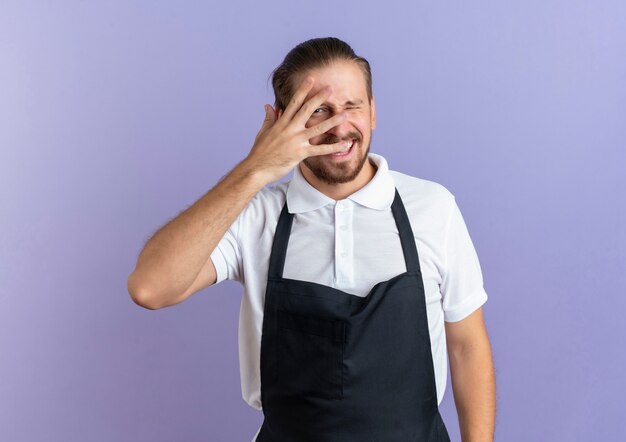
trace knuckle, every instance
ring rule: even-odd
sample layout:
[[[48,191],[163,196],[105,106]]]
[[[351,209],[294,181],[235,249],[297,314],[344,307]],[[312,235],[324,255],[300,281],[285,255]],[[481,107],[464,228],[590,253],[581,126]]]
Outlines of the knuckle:
[[[307,112],[313,111],[312,110],[312,108],[317,105],[316,104],[314,100],[311,99],[303,103],[302,109]]]
[[[316,125],[310,128],[309,130],[311,134],[316,135],[324,132],[324,128],[323,125],[319,124],[320,125]]]

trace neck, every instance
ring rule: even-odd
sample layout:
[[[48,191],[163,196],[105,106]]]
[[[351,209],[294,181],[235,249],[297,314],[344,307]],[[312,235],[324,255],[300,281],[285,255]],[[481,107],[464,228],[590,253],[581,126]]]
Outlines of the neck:
[[[375,175],[377,168],[369,158],[363,166],[363,168],[355,179],[349,182],[345,183],[329,184],[320,180],[302,163],[298,165],[303,176],[310,185],[325,195],[335,200],[341,200],[356,192],[366,185]]]

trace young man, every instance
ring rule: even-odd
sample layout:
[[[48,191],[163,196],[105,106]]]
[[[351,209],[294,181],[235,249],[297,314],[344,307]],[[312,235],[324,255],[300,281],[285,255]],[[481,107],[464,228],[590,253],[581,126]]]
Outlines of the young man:
[[[255,441],[441,441],[450,440],[438,410],[445,388],[448,350],[454,393],[463,441],[493,441],[495,413],[495,385],[490,346],[482,316],[482,304],[487,300],[479,262],[454,196],[439,184],[390,170],[384,157],[369,152],[376,116],[369,63],[336,37],[308,40],[292,49],[273,74],[276,107],[266,106],[266,117],[248,156],[196,203],[156,233],[145,246],[127,283],[135,303],[152,310],[176,304],[202,289],[226,279],[241,281],[245,289],[241,310],[239,343],[243,397],[251,406],[264,411],[265,421],[255,437]],[[293,170],[292,181],[267,186]]]

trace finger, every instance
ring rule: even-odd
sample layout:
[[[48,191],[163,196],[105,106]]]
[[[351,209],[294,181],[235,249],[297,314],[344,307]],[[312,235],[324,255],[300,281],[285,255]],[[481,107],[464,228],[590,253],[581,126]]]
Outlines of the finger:
[[[306,129],[304,132],[304,134],[308,140],[314,137],[322,134],[326,132],[336,126],[344,122],[347,117],[345,112],[335,115],[334,116]]]
[[[286,107],[282,115],[281,114],[281,119],[285,119],[288,123],[292,118],[301,107],[307,95],[311,89],[313,85],[314,79],[311,77],[307,77],[298,88],[293,95],[289,103]]]
[[[320,104],[324,103],[331,93],[333,89],[329,86],[322,89],[316,94],[304,103],[293,118],[292,120],[298,124],[304,125],[308,121],[311,116],[313,112]]]
[[[273,109],[270,105],[265,104],[264,107],[265,112],[265,116],[261,127],[256,136],[255,140],[258,140],[260,136],[262,136],[274,123],[276,118]]]
[[[328,144],[312,145],[306,148],[307,156],[313,156],[330,154],[339,152],[346,149],[352,144],[351,141],[343,141],[336,143],[332,144]]]
[[[267,104],[264,106],[265,112],[265,118],[263,122],[263,127],[268,126],[275,122],[276,120],[276,115],[274,110],[272,106]]]

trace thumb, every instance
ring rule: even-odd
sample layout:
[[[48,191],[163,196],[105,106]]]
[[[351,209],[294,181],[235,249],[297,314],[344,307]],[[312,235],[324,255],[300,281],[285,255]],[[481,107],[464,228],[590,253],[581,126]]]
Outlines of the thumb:
[[[274,122],[276,121],[276,117],[275,112],[272,106],[267,104],[264,105],[265,113],[265,118],[263,124],[263,126],[270,125]]]
[[[274,123],[276,119],[275,113],[271,105],[265,104],[264,107],[265,113],[265,117],[261,127],[255,138],[255,142],[265,133],[269,130],[269,129]]]

